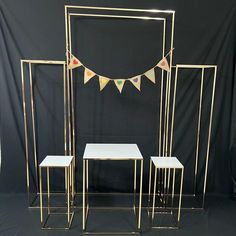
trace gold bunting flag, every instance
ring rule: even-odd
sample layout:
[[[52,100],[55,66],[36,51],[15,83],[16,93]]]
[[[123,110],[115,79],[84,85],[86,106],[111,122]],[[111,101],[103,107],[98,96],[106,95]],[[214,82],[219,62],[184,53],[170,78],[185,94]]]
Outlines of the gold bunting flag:
[[[84,74],[84,84],[86,84],[90,79],[96,75],[93,71],[88,69],[88,68],[85,67]]]
[[[106,85],[107,85],[110,80],[109,78],[103,76],[99,76],[99,79],[100,91],[102,91]]]
[[[148,70],[144,75],[151,81],[154,83],[155,83],[155,72],[153,67],[152,69]]]
[[[159,61],[157,65],[157,67],[161,68],[162,69],[168,71],[166,72],[170,72],[170,68],[167,60],[165,56],[164,58],[161,58],[163,59]]]
[[[128,80],[140,91],[141,79],[141,75],[134,77]]]
[[[70,61],[69,66],[68,64],[68,69],[72,69],[82,66],[82,64],[79,60],[79,59],[75,57],[75,56],[71,54]]]
[[[122,92],[123,87],[126,80],[124,79],[115,79],[114,82],[116,86],[120,93]]]

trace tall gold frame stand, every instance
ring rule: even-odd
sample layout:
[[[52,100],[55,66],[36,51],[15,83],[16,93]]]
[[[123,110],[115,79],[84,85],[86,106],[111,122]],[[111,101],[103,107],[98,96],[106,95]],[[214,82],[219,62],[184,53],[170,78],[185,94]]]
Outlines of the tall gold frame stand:
[[[163,58],[167,52],[170,52],[169,57],[169,63],[171,68],[172,66],[173,53],[174,31],[175,11],[169,10],[150,10],[140,9],[118,8],[101,7],[85,6],[79,6],[65,5],[65,25],[66,47],[66,63],[69,64],[69,52],[73,55],[72,42],[71,19],[73,17],[90,17],[103,18],[126,19],[153,20],[163,22],[162,53]],[[162,71],[161,80],[160,118],[159,131],[159,143],[158,145],[159,155],[167,155],[168,151],[168,147],[169,113],[170,95],[171,75],[171,71],[166,73],[163,69]],[[74,92],[73,83],[73,70],[67,69],[67,77],[70,83],[71,100],[67,102],[70,108],[68,113],[69,121],[69,147],[72,151],[68,154],[75,156],[75,134],[74,101],[73,96]],[[166,17],[171,16],[171,33],[169,41],[170,45],[170,48],[166,48],[166,42],[167,38],[166,34],[167,22]],[[75,10],[98,11],[109,12],[105,14],[97,13],[74,13]],[[139,13],[160,14],[161,17],[133,15]],[[166,76],[166,90],[164,105],[163,102],[164,78]],[[130,15],[122,14],[125,12],[133,13]],[[163,134],[161,128],[164,124],[164,129]],[[112,13],[108,14],[110,12],[117,12],[117,14]],[[163,109],[164,111],[164,119],[162,119],[163,115]]]
[[[68,133],[67,129],[67,119],[68,121],[67,112],[67,102],[69,91],[69,87],[67,83],[66,72],[66,65],[65,61],[47,60],[25,60],[21,59],[21,74],[22,90],[23,110],[24,128],[25,148],[26,170],[26,179],[28,199],[28,204],[29,208],[39,208],[39,204],[33,205],[39,196],[39,176],[38,161],[36,141],[36,134],[35,119],[36,121],[35,114],[35,108],[34,95],[33,86],[32,65],[51,65],[58,66],[58,65],[63,67],[63,82],[64,104],[64,151],[66,156],[68,152],[68,141],[67,137]],[[32,159],[34,163],[34,170],[33,170],[35,178],[36,186],[36,191],[35,195],[32,200],[30,194],[32,193],[31,188],[30,164],[29,147],[28,127],[29,127],[28,115],[30,116],[31,113],[32,132],[33,142],[33,155]],[[26,65],[28,66],[29,76],[30,110],[29,114],[26,108],[26,104],[27,100],[26,91],[25,70],[24,69]]]
[[[199,149],[200,137],[201,125],[202,107],[203,97],[204,79],[205,71],[210,69],[213,70],[213,79],[212,88],[211,103],[209,121],[208,130],[207,145],[206,150],[205,165],[204,180],[201,207],[192,207],[189,209],[204,209],[207,181],[208,170],[208,166],[210,151],[211,138],[212,124],[214,106],[215,92],[216,82],[217,70],[217,66],[215,65],[199,65],[181,64],[177,64],[175,67],[175,76],[173,96],[172,110],[171,127],[170,146],[169,153],[170,157],[172,154],[173,140],[174,124],[175,118],[176,98],[177,90],[178,74],[179,70],[188,69],[196,69],[201,70],[200,90],[199,95],[198,115],[197,130],[196,148],[195,155],[194,178],[194,183],[193,188],[194,190],[192,196],[195,197],[197,196],[196,190],[197,188],[198,163],[199,161]]]

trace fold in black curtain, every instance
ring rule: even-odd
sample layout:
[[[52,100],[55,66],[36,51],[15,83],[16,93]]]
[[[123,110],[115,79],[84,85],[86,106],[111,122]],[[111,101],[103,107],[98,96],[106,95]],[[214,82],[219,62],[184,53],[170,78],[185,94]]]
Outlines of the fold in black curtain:
[[[223,1],[215,0],[200,0],[195,2],[186,0],[178,1],[170,0],[166,1],[117,1],[113,2],[101,1],[79,1],[45,0],[37,1],[23,0],[19,1],[4,0],[0,2],[0,46],[1,54],[0,59],[1,157],[0,192],[26,192],[24,145],[24,136],[20,68],[20,59],[47,59],[64,60],[65,50],[64,19],[64,5],[67,4],[156,9],[172,9],[176,11],[174,50],[174,64],[218,64],[218,69],[212,133],[212,141],[209,164],[208,192],[223,193],[229,193],[233,190],[230,174],[230,152],[236,145],[236,71],[235,66],[236,32],[236,4],[234,0]],[[81,167],[80,162],[86,142],[127,142],[138,143],[139,147],[145,158],[144,183],[144,190],[147,191],[148,179],[148,165],[149,157],[156,154],[156,134],[158,122],[158,96],[159,84],[154,85],[147,80],[143,80],[142,89],[140,93],[131,86],[126,85],[121,96],[114,86],[107,86],[101,94],[95,79],[84,86],[81,80],[82,72],[78,71],[77,78],[75,84],[77,149],[79,164],[77,170],[78,190],[81,190]],[[158,29],[145,23],[127,22],[119,22],[119,26],[114,22],[96,21],[92,19],[78,22],[77,32],[81,40],[77,43],[75,55],[82,55],[88,64],[102,71],[119,74],[127,74],[144,69],[161,56],[152,49],[156,46],[155,41],[158,35]],[[38,147],[39,161],[47,154],[63,154],[63,88],[61,68],[57,67],[35,66],[33,71],[37,121]],[[188,169],[185,178],[185,190],[191,189],[191,167],[190,163],[194,154],[194,132],[190,131],[195,127],[196,115],[195,109],[197,102],[195,92],[199,88],[194,73],[189,72],[181,75],[178,91],[173,154],[177,156]],[[129,191],[125,186],[131,175],[132,165],[104,163],[93,165],[92,185],[94,189],[103,190]],[[118,68],[114,66],[116,60],[123,60],[124,64],[132,63],[132,67]],[[210,84],[206,83],[206,105],[209,101]],[[201,160],[199,178],[203,178],[203,164]],[[55,185],[59,180],[61,173],[56,173]],[[98,53],[103,53],[110,56],[102,61],[102,55]],[[30,138],[30,155],[32,155],[32,136]],[[112,45],[118,45],[111,54]],[[83,38],[87,33],[91,38]],[[119,51],[119,45],[124,47]],[[102,40],[102,34],[106,39]]]

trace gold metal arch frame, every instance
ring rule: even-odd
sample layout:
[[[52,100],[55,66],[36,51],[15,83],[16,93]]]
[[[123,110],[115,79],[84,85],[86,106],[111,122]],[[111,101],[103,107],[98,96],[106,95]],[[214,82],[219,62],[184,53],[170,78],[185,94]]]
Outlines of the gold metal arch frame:
[[[67,66],[69,63],[69,58],[68,51],[73,55],[72,42],[71,21],[71,17],[96,17],[120,19],[133,19],[163,21],[162,44],[162,56],[164,57],[166,52],[170,51],[170,57],[169,62],[170,68],[172,68],[173,54],[174,33],[175,11],[169,10],[152,10],[140,9],[118,8],[101,7],[85,6],[77,6],[65,5],[65,25],[66,47],[66,60]],[[168,133],[169,131],[170,103],[171,79],[171,70],[167,74],[162,70],[161,82],[160,91],[160,113],[159,111],[160,118],[159,122],[158,143],[158,156],[168,156],[169,135]],[[70,89],[69,88],[70,94],[68,97],[68,120],[69,155],[72,155],[76,157],[76,150],[75,141],[76,137],[75,132],[75,120],[74,101],[73,74],[73,70],[69,70],[67,67],[67,72],[66,74],[69,81]],[[169,49],[166,48],[167,40],[167,36],[166,28],[167,26],[166,17],[171,16],[171,33],[169,41],[170,47]],[[150,13],[161,14],[161,17],[153,16],[145,16],[135,15],[138,13]],[[73,11],[80,10],[93,11],[90,13],[78,13]],[[137,164],[135,160],[134,167],[134,172],[136,173]],[[97,11],[107,13],[97,13]],[[96,13],[92,12],[96,9]],[[165,172],[165,178],[167,177]],[[166,78],[164,81],[164,76]],[[151,161],[150,164],[151,167]]]
[[[206,152],[205,161],[205,167],[204,178],[202,198],[201,207],[190,207],[190,209],[204,209],[206,191],[207,181],[208,170],[208,166],[210,151],[211,140],[212,124],[214,104],[215,92],[216,83],[217,69],[217,65],[195,65],[177,64],[175,67],[175,76],[173,96],[172,109],[171,125],[170,138],[170,144],[169,155],[172,156],[173,140],[174,126],[175,118],[176,98],[177,90],[178,74],[179,70],[188,69],[196,69],[201,70],[200,88],[199,95],[198,115],[197,128],[197,134],[196,145],[195,158],[194,175],[193,194],[184,196],[195,197],[197,196],[196,192],[197,184],[198,167],[199,155],[199,151],[200,137],[201,127],[202,107],[203,95],[204,79],[205,71],[210,69],[214,71],[213,76],[212,91],[210,111],[209,119],[208,132]]]
[[[66,47],[66,60],[67,66],[69,63],[69,58],[68,51],[73,54],[72,43],[71,21],[71,17],[94,17],[101,18],[128,19],[152,20],[159,21],[163,21],[162,44],[162,57],[164,57],[166,52],[170,51],[170,58],[169,60],[170,68],[172,68],[173,55],[174,43],[174,33],[175,11],[171,10],[143,9],[117,8],[104,7],[82,6],[65,5],[65,25]],[[161,83],[160,116],[159,132],[158,155],[168,155],[169,135],[169,121],[170,113],[169,109],[170,105],[170,98],[171,76],[171,70],[167,73],[166,78],[166,87],[164,105],[163,100],[164,81],[163,81],[165,74],[164,70],[162,70]],[[67,69],[67,76],[70,81],[70,94],[68,103],[69,109],[68,113],[69,121],[68,119],[69,139],[69,154],[75,156],[75,138],[74,107],[73,90],[74,92],[73,83],[73,70]],[[165,17],[143,16],[136,15],[118,14],[102,14],[98,13],[94,14],[90,13],[75,13],[74,10],[83,10],[92,11],[96,10],[104,12],[116,12],[121,13],[125,12],[134,13],[147,13],[160,14],[165,15]],[[166,28],[167,26],[166,17],[171,16],[171,33],[169,41],[170,45],[170,48],[166,48],[166,43],[167,37]],[[164,126],[163,133],[161,128],[163,123]],[[164,111],[164,119],[162,119],[163,115],[163,109]]]
[[[162,43],[162,56],[164,57],[166,52],[170,51],[170,58],[169,60],[170,68],[172,68],[173,55],[174,33],[175,11],[171,10],[143,9],[117,8],[102,7],[84,6],[79,6],[65,5],[65,25],[66,47],[66,61],[68,66],[69,60],[68,50],[73,54],[72,43],[71,20],[72,17],[94,17],[101,18],[128,19],[152,20],[161,21],[163,22]],[[163,96],[164,84],[165,81],[163,81],[165,73],[162,69],[161,83],[160,108],[159,140],[158,147],[158,154],[163,156],[168,154],[169,136],[169,121],[170,113],[169,109],[170,105],[170,98],[171,76],[171,71],[166,74],[166,87],[165,96]],[[73,84],[73,70],[67,69],[67,76],[70,81],[70,93],[68,104],[69,108],[68,115],[69,148],[69,154],[75,156],[76,149],[75,146],[75,127],[74,100],[73,95],[74,91]],[[167,41],[166,30],[167,25],[166,18],[166,17],[171,16],[171,33],[169,41],[170,45],[170,48],[166,48],[166,39]],[[164,17],[144,16],[123,14],[123,12],[136,13],[146,13],[161,14],[166,16]],[[109,12],[105,14],[95,13],[75,13],[74,10],[101,11]],[[120,14],[107,14],[110,12],[117,12]],[[162,124],[164,128],[162,133]],[[163,97],[166,99],[163,102]],[[164,112],[164,117],[162,120],[163,114]]]
[[[66,65],[65,61],[45,60],[25,60],[21,59],[21,71],[22,93],[23,108],[24,130],[25,148],[26,170],[26,180],[28,199],[28,205],[30,208],[39,207],[39,204],[34,204],[37,199],[39,195],[39,178],[38,161],[36,140],[37,140],[36,134],[35,123],[36,118],[35,117],[35,106],[34,97],[33,84],[32,69],[33,65],[45,65],[62,66],[63,72],[63,83],[64,105],[64,151],[66,156],[68,152],[68,141],[67,137],[68,133],[67,126],[67,96],[70,92],[66,90],[70,88],[67,83],[66,72]],[[27,101],[26,96],[26,88],[25,71],[24,69],[28,64],[29,77],[28,84],[29,82],[30,104],[30,111],[27,111],[26,106]],[[29,129],[28,115],[30,116],[31,113],[31,120],[32,126],[33,148],[33,157],[31,158],[29,155],[29,146],[28,127]],[[30,161],[32,158],[34,165],[33,173],[35,176],[36,188],[36,192],[33,194],[31,182],[30,167]],[[34,195],[32,198],[31,194]]]

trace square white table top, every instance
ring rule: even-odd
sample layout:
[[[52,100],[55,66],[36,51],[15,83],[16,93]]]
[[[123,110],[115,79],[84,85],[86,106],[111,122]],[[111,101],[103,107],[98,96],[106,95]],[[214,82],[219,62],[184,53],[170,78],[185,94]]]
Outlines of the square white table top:
[[[59,156],[53,155],[49,155],[47,156],[46,156],[42,162],[41,162],[39,166],[42,167],[69,167],[69,166],[71,163],[73,159],[73,156],[63,156],[57,155]]]
[[[183,167],[183,166],[180,162],[176,157],[160,157],[152,156],[151,158],[154,164],[157,168],[171,168],[182,169]]]
[[[91,144],[86,144],[85,150],[84,152],[83,159],[92,160],[142,160],[143,158],[141,153],[137,145],[138,144],[109,144],[101,143],[103,144],[97,143],[89,143]]]

